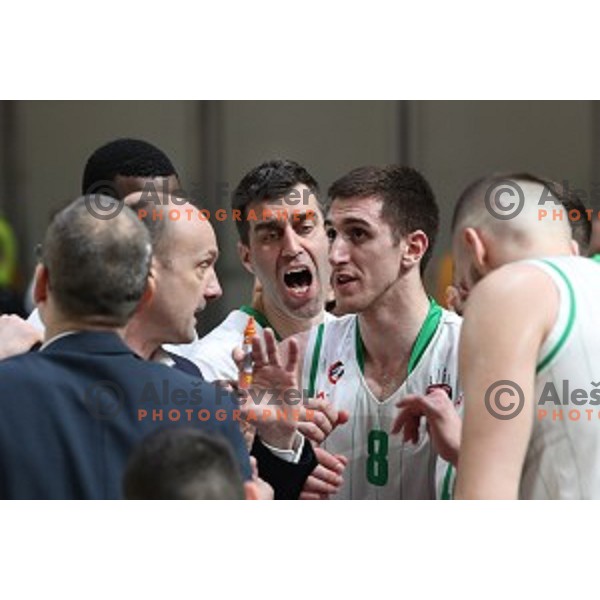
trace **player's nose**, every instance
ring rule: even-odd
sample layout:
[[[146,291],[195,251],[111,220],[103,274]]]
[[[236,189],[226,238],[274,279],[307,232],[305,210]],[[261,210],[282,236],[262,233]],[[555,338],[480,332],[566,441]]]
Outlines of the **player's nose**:
[[[288,224],[284,230],[282,238],[282,253],[284,257],[290,258],[294,258],[303,252],[303,247],[301,243],[301,239],[291,226]]]
[[[338,235],[330,242],[328,255],[329,263],[334,266],[346,263],[349,261],[349,249],[348,244],[342,235]]]
[[[213,267],[209,276],[209,280],[205,289],[204,296],[207,301],[215,300],[221,297],[223,294],[223,292],[217,275]]]

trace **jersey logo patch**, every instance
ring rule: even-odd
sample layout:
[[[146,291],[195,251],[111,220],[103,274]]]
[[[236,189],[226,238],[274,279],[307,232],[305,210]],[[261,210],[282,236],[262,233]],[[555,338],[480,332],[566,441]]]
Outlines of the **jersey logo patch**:
[[[342,361],[338,361],[329,366],[328,371],[328,379],[331,384],[335,385],[344,374],[345,370],[344,371],[344,366]]]

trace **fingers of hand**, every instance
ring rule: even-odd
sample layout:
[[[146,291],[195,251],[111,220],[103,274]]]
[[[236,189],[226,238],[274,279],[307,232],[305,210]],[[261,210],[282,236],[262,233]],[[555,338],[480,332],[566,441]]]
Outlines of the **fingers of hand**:
[[[341,455],[333,455],[326,450],[318,447],[314,449],[316,457],[320,465],[340,475],[344,472],[345,465],[347,464],[347,458]]]
[[[243,365],[245,353],[241,347],[235,347],[232,351],[232,357],[238,369],[241,369]]]
[[[315,474],[319,468],[318,466],[313,473],[314,474],[309,476],[303,489],[304,492],[309,492],[321,494],[334,494],[338,492],[339,485],[332,484],[323,479],[315,475]]]
[[[318,444],[322,443],[326,437],[321,429],[317,427],[315,423],[311,421],[300,421],[298,424],[298,431],[304,435],[308,439]]]
[[[327,494],[321,494],[309,492],[302,492],[299,497],[300,500],[325,500],[329,499],[329,495]]]
[[[329,422],[330,429],[328,433],[337,425],[339,418],[339,413],[332,403],[320,398],[309,398],[304,401],[305,408],[313,409],[316,420],[318,414],[319,420],[318,425],[323,417]]]
[[[413,412],[407,408],[403,408],[396,417],[393,423],[391,431],[393,435],[400,433],[402,430],[404,442],[410,442],[417,443],[419,436],[420,415]]]
[[[264,330],[264,337],[268,361],[270,365],[280,367],[281,365],[280,355],[274,333],[271,329],[268,328]]]
[[[267,364],[267,358],[263,348],[259,337],[255,335],[252,339],[252,359],[255,370],[259,370]]]
[[[318,410],[312,409],[308,409],[303,406],[300,410],[299,416],[301,422],[311,423],[321,430],[324,438],[330,434],[334,427],[335,419],[332,420],[331,417]]]
[[[296,340],[290,339],[287,348],[287,353],[286,370],[289,372],[296,372],[298,364],[299,358],[299,349]]]

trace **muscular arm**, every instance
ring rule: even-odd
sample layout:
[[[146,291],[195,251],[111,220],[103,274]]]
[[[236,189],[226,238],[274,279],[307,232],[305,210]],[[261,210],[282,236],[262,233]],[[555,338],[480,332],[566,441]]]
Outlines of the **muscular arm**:
[[[538,352],[556,318],[559,300],[558,292],[550,278],[541,270],[531,265],[513,264],[504,267],[494,272],[476,286],[466,306],[460,345],[460,373],[465,395],[465,413],[459,459],[455,498],[517,498],[521,473],[535,414],[535,371]],[[512,414],[514,410],[507,410],[514,402],[514,409],[523,401],[522,410],[510,418],[500,419],[492,415],[485,402],[487,392],[490,406],[502,416]],[[522,399],[514,390],[522,390]],[[513,382],[499,385],[500,381]]]

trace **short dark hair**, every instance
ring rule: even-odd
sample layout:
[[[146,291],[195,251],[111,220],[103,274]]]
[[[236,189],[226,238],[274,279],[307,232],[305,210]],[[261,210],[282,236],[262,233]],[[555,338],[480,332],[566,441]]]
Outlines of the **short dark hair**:
[[[454,232],[459,222],[475,205],[479,206],[487,190],[493,189],[504,182],[509,181],[538,184],[543,187],[555,198],[559,201],[568,212],[574,210],[579,211],[580,220],[569,219],[573,239],[578,243],[582,254],[586,253],[590,242],[592,229],[591,222],[587,217],[585,205],[579,195],[573,190],[554,180],[527,172],[511,172],[507,173],[495,173],[479,178],[467,186],[460,196],[456,204],[452,220],[451,230]]]
[[[96,218],[89,210],[85,198],[80,197],[54,216],[47,230],[42,250],[42,262],[48,272],[49,286],[58,307],[67,316],[83,320],[95,320],[99,317],[108,325],[120,327],[126,324],[143,295],[146,288],[152,255],[149,235],[147,230],[130,209],[122,205],[119,213],[108,220]],[[99,196],[103,205],[120,202],[115,199]]]
[[[119,138],[103,145],[94,151],[87,161],[84,170],[82,181],[82,195],[98,191],[105,195],[118,198],[118,194],[114,186],[109,185],[118,175],[148,178],[178,176],[172,163],[165,153],[157,147],[143,140],[128,138]],[[102,186],[101,190],[95,189],[100,185]]]
[[[131,500],[150,499],[154,500],[215,499],[244,499],[243,481],[238,466],[228,445],[225,441],[202,433],[198,430],[174,427],[158,431],[145,438],[134,451],[128,462],[123,479],[124,497]]]
[[[249,242],[249,226],[247,218],[247,210],[250,204],[256,201],[274,200],[290,193],[294,187],[300,184],[305,184],[318,200],[319,188],[317,182],[304,167],[292,160],[277,159],[265,162],[248,172],[242,179],[234,191],[231,200],[232,208],[241,211],[241,218],[235,220],[240,239],[246,246]]]
[[[432,188],[423,176],[414,168],[404,166],[390,165],[385,167],[369,166],[356,168],[334,182],[329,188],[328,195],[330,201],[357,198],[378,197],[382,202],[381,216],[390,225],[395,241],[399,242],[400,238],[416,230],[421,230],[427,235],[429,245],[421,261],[420,268],[423,273],[431,256],[439,228],[439,211]]]

